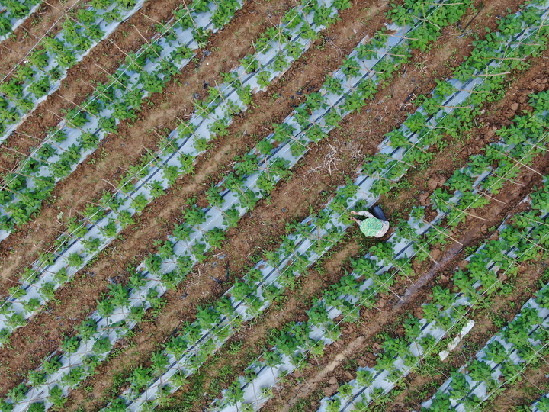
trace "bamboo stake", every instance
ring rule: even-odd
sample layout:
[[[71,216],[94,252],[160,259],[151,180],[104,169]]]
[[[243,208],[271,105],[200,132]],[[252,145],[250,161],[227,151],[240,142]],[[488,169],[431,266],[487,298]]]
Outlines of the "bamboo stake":
[[[458,212],[464,213],[472,217],[477,218],[481,220],[486,221],[486,219],[476,215],[469,212],[466,212],[466,210],[461,210]]]
[[[527,165],[507,155],[507,154],[495,149],[493,149],[497,152],[505,156],[509,159],[522,166],[539,175],[543,177],[543,174]]]
[[[505,75],[510,73],[509,71],[505,71],[507,72],[503,72],[494,74],[483,74],[473,75],[473,77],[489,77],[500,76]]]
[[[483,57],[483,59],[490,60],[517,60],[522,61],[526,60],[526,58],[522,58],[504,57]]]
[[[507,203],[500,200],[492,196],[491,196],[485,192],[480,191],[478,192],[484,196],[489,197],[489,198],[498,202],[502,204],[504,204],[506,205]]]

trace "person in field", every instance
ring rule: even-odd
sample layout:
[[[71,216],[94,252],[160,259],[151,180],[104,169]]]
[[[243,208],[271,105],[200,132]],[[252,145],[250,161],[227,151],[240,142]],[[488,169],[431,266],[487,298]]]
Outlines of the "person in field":
[[[355,216],[350,218],[357,223],[362,233],[367,237],[383,237],[388,230],[390,225],[385,215],[379,206],[375,206],[369,210],[371,211],[351,211],[350,213]]]

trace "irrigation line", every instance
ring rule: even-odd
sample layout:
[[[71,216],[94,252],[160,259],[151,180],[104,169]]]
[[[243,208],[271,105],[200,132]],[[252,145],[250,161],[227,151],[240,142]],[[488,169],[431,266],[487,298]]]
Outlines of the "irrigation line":
[[[458,318],[447,330],[446,337],[453,328],[472,310],[472,306],[478,303],[481,297],[497,284],[497,281],[488,288],[482,293],[475,303],[471,303],[471,307],[469,308],[467,313]],[[438,344],[444,337],[439,338],[435,344],[429,349],[424,351],[424,355],[421,355],[420,359],[416,363],[415,365],[410,368],[410,370],[413,368],[417,368],[417,366],[423,359],[426,355],[434,350],[433,348],[438,345]],[[345,405],[341,411],[343,411],[349,406],[351,406],[351,402],[353,402],[363,391],[367,389],[367,387],[360,391]],[[389,392],[385,391],[381,395],[376,398],[371,398],[370,403],[375,401],[375,400]],[[514,247],[505,253],[509,253],[516,247]],[[495,185],[499,181],[496,181],[491,187]],[[508,269],[505,270],[504,274],[506,274]],[[471,207],[472,203],[467,207],[467,208]],[[412,258],[416,253],[409,257]],[[533,247],[532,245],[528,250]],[[513,169],[510,169],[509,173]],[[523,255],[526,253],[524,251]],[[449,225],[451,222],[448,222]],[[523,237],[524,240],[526,237]],[[393,389],[391,388],[389,391]]]
[[[173,16],[163,27],[164,31],[156,32],[151,38],[151,42],[148,42],[140,48],[138,52],[135,53],[135,59],[132,55],[133,63],[140,67],[144,67],[137,64],[137,59],[144,53],[148,51],[155,41],[163,39],[166,34],[185,16],[175,19]],[[84,105],[77,105],[76,103],[72,102],[75,106],[81,109],[79,112],[74,114],[72,118],[65,117],[59,122],[62,123],[64,119],[66,125],[77,116],[88,108],[88,106],[102,96],[99,95],[93,96],[95,89],[88,95],[92,98],[87,100]],[[105,90],[109,88],[119,81],[124,76],[130,71],[130,67],[129,67],[117,74],[118,70],[117,70],[111,75],[108,76],[113,80],[104,86]],[[36,140],[41,140],[42,144],[34,149],[23,162],[28,158],[34,158],[34,154],[44,145],[49,143],[49,141],[53,140],[53,135],[57,134],[62,129],[60,128],[46,139],[42,139],[36,138]],[[2,186],[4,187],[12,183],[16,176],[8,183],[3,182]],[[194,37],[189,43],[185,44],[186,47],[194,41]],[[211,0],[212,4],[217,5],[216,0]],[[101,128],[97,128],[93,133],[94,134],[98,132]],[[20,164],[17,168],[21,169],[25,165]],[[196,55],[196,51],[202,49],[199,47],[194,51],[194,55]],[[188,62],[180,68],[181,71],[188,63]],[[214,23],[210,23],[205,27],[207,28]],[[122,66],[127,63],[122,63],[118,68]],[[32,112],[28,112],[25,116],[27,116]],[[191,19],[194,24],[194,20],[191,16]],[[242,0],[243,4],[247,0]],[[188,14],[188,8],[185,4]],[[187,60],[191,61],[192,58]],[[195,24],[195,30],[197,27]],[[59,128],[60,124],[57,125]]]
[[[155,174],[159,172],[161,170],[159,166],[155,172],[144,182],[133,191],[128,194],[122,194],[122,192],[118,191],[117,195],[118,194],[125,197],[126,201],[130,199],[131,199],[132,194],[133,195],[153,178]],[[80,240],[76,238],[76,240],[66,246],[60,246],[66,250]],[[151,160],[142,170],[147,167],[158,161],[158,158],[154,158],[156,159]],[[190,135],[180,146],[179,144],[179,148],[186,144],[191,137]],[[71,233],[67,234],[69,235],[73,234],[76,231],[84,226],[84,224],[82,224],[76,229]],[[222,100],[227,98],[232,94],[236,92],[232,90],[232,92],[226,95],[222,98]],[[282,147],[283,146],[279,146],[272,154],[276,154]],[[174,154],[164,161],[164,163],[167,163],[175,154],[174,152]],[[253,75],[249,75],[244,81],[247,81],[253,77]],[[98,224],[94,224],[89,227],[88,226],[88,231],[97,225]],[[273,57],[266,65],[270,64],[274,59]],[[200,125],[202,125],[205,120],[204,120],[196,127],[200,127]],[[339,102],[345,97],[341,97],[338,101]],[[87,219],[92,219],[90,218],[94,216],[97,214],[95,214],[90,217]],[[139,174],[140,172],[139,171],[134,174]],[[212,219],[207,223],[209,223],[214,219]],[[228,86],[224,89],[226,90],[229,86]],[[379,59],[382,60],[383,56]],[[367,76],[365,76],[361,78],[365,78]],[[322,116],[318,116],[319,119]],[[173,142],[176,139],[172,139]],[[63,253],[63,251],[62,251],[58,253]],[[46,270],[44,269],[38,269],[41,270]],[[351,93],[349,91],[347,94]],[[297,36],[293,38],[297,38]],[[222,196],[225,196],[226,192],[225,194]],[[358,85],[358,80],[357,83]],[[333,107],[336,105],[332,106]],[[300,132],[303,133],[305,132]],[[59,254],[58,257],[60,256]]]
[[[540,349],[536,351],[528,360],[524,360],[524,367],[509,378],[500,383],[497,388],[495,388],[485,395],[485,399],[480,399],[478,406],[490,399],[493,394],[498,390],[502,388],[505,384],[513,380],[518,376],[522,374],[529,364],[538,358],[538,354],[544,349],[549,346],[549,342],[543,345]],[[461,401],[471,394],[484,381],[476,381],[474,382],[480,382],[470,389],[467,395],[461,398],[457,401],[456,407],[462,403]],[[527,334],[529,335],[538,329],[542,327],[541,325],[537,326],[531,331]],[[499,361],[491,370],[492,372],[500,365],[503,363]],[[514,346],[509,353],[509,357],[513,353],[518,351]],[[540,323],[542,323],[548,319],[549,315],[544,317]],[[520,313],[516,316],[520,316]],[[515,346],[514,344],[511,345]]]
[[[76,0],[78,1],[69,8],[56,20],[54,22],[47,30],[31,48],[15,65],[1,80],[0,78],[0,83],[3,83],[7,77],[9,77],[14,70],[21,64],[26,62],[26,59],[29,55],[49,33],[59,21],[75,7],[85,0]],[[31,16],[29,15],[27,18]]]
[[[414,365],[408,368],[408,372],[403,376],[402,376],[394,382],[395,386],[398,380],[402,379],[418,366],[421,361],[427,356],[430,356],[432,352],[437,350],[436,348],[443,339],[449,339],[450,331],[461,322],[461,320],[467,316],[471,310],[476,309],[472,306],[479,304],[483,296],[495,286],[498,282],[494,282],[479,296],[475,302],[471,302],[467,312],[456,320],[451,326],[446,329],[445,334],[441,337],[429,348],[424,350],[422,355],[417,358],[419,358]],[[353,405],[354,400],[364,391],[369,387],[364,387],[347,402],[341,410],[341,411],[345,411],[348,407]],[[375,401],[389,392],[391,389],[385,391],[377,397],[369,399],[369,403],[375,402]],[[421,330],[423,330],[429,326],[431,322],[424,324]],[[457,296],[458,297],[464,296],[460,292]],[[374,375],[374,380],[381,372],[377,373],[379,374]],[[510,253],[511,249],[509,250],[502,253]],[[526,239],[526,236],[525,236],[520,239]],[[474,254],[478,252],[479,247]],[[527,253],[524,251],[523,255]],[[506,270],[504,274],[508,271]],[[413,343],[418,343],[414,341]]]
[[[77,64],[81,62],[92,50],[103,41],[108,39],[114,31],[118,29],[121,24],[130,18],[143,7],[143,5],[146,0],[137,0],[136,4],[125,12],[129,14],[121,20],[118,21],[112,31],[101,38],[92,45],[79,56],[77,61],[69,67],[65,68],[64,72],[59,79],[55,81],[53,89],[50,84],[50,90],[43,96],[33,101],[33,108],[20,116],[16,123],[11,123],[6,131],[2,132],[0,145],[6,141],[19,128],[32,112],[34,112],[40,103],[46,99],[60,88],[63,81],[68,75],[68,71]],[[107,27],[115,21],[108,24],[101,14],[97,23],[93,24],[99,24],[103,22],[107,23]],[[28,90],[24,90],[26,94],[23,97],[23,99],[33,94],[32,92],[28,93]],[[80,22],[71,17],[73,16],[68,15],[68,18],[77,23]],[[2,81],[17,67],[18,67],[21,62],[19,62]],[[52,53],[51,59],[54,59],[56,53]],[[35,45],[27,54],[25,57],[37,46]],[[105,14],[115,9],[109,10],[107,8]],[[30,85],[26,85],[23,89],[27,89]],[[50,112],[58,117],[62,117],[52,112]],[[60,31],[60,35],[64,35],[63,31]],[[59,82],[56,88],[55,86],[55,82]],[[80,112],[75,114],[73,118],[77,116]],[[18,108],[18,116],[21,114]],[[70,102],[77,107],[76,103]],[[114,43],[111,39],[110,43]],[[13,99],[9,102],[14,104],[12,101]],[[14,108],[17,108],[16,103]],[[14,100],[20,100],[18,98]],[[86,26],[81,24],[81,26]]]

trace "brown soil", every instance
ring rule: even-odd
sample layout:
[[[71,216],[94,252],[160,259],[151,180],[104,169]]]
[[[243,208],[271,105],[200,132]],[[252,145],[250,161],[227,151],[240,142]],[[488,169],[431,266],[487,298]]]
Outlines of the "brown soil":
[[[420,314],[418,310],[427,299],[434,285],[448,287],[451,281],[451,275],[456,265],[465,257],[463,248],[479,244],[486,238],[486,232],[478,229],[475,225],[477,218],[470,216],[464,223],[459,225],[453,236],[462,243],[464,247],[455,248],[456,242],[450,243],[442,252],[442,256],[436,264],[432,265],[431,271],[434,275],[425,282],[422,275],[418,280],[404,279],[397,281],[390,294],[381,297],[375,309],[365,311],[361,315],[361,322],[346,326],[343,339],[328,347],[322,359],[317,361],[317,365],[310,366],[292,375],[281,387],[277,388],[274,398],[262,408],[268,411],[288,411],[299,401],[305,399],[320,388],[327,397],[336,392],[339,385],[353,378],[356,368],[351,372],[346,370],[343,360],[335,362],[336,356],[360,338],[363,349],[351,359],[345,358],[346,362],[352,361],[361,366],[366,365],[372,367],[375,363],[375,353],[381,348],[377,340],[382,332],[393,335],[403,335],[402,322],[406,313]],[[525,185],[520,187],[508,183],[494,201],[480,209],[475,211],[477,216],[484,218],[489,227],[495,226],[507,215],[524,209],[524,204],[516,206],[532,188],[541,182],[541,177],[530,170],[522,172],[516,181]],[[548,156],[538,158],[533,167],[545,174],[549,169]],[[316,410],[319,399],[311,401]],[[526,270],[528,276],[536,277]]]
[[[446,148],[446,152],[457,153],[452,161],[438,162],[440,166],[430,168],[431,175],[423,171],[416,174],[416,178],[421,179],[427,184],[432,179],[438,180],[441,171],[443,176],[460,165],[466,157],[475,152],[493,137],[493,125],[508,124],[516,111],[528,109],[525,97],[534,91],[542,91],[546,70],[542,58],[536,60],[531,68],[514,83],[504,99],[488,108],[479,123],[486,125],[474,131],[472,141],[485,141],[475,149],[468,147],[461,151],[451,147]],[[431,276],[424,276],[404,291],[394,290],[396,294],[404,297],[403,302],[394,302],[392,310],[387,304],[394,299],[394,294],[381,299],[379,307],[381,313],[365,314],[364,324],[377,326],[367,330],[367,336],[373,336],[382,329],[382,325],[392,321],[409,307],[421,304],[424,300],[425,291],[429,291],[436,282],[448,282],[449,274],[442,272],[443,265],[448,267],[459,260],[463,249],[461,245],[451,242],[445,252],[438,250],[435,270],[428,271]],[[508,189],[501,192],[491,204],[486,206],[480,211],[475,211],[475,215],[485,219],[479,228],[477,217],[469,216],[466,222],[460,225],[452,236],[459,239],[465,246],[481,242],[488,229],[509,212],[510,199],[521,199],[531,186],[539,180],[540,176],[534,172],[529,171],[516,181],[520,185],[508,184]],[[267,405],[266,410],[287,410],[298,401],[305,398],[322,386],[327,396],[337,389],[338,383],[330,384],[331,391],[326,387],[328,383],[322,370],[316,374],[320,367],[315,367],[314,371],[308,368],[304,374],[296,375],[277,391],[278,397]],[[382,200],[385,209],[389,204],[404,205],[410,198],[410,191],[406,190],[403,196],[389,202]],[[533,169],[546,174],[549,156],[539,158]],[[344,342],[329,349],[335,354],[353,338],[345,338]],[[424,273],[431,262],[427,261],[416,267],[416,273]],[[399,214],[399,210],[388,207],[389,215]],[[320,365],[327,365],[333,357],[328,356]],[[339,373],[343,377],[349,374],[340,367]],[[363,336],[366,331],[356,331],[354,336]],[[367,352],[364,359],[374,360]],[[451,167],[446,173],[441,166]],[[440,276],[440,281],[434,280],[434,275]],[[347,378],[338,379],[342,382],[350,379]],[[297,385],[296,380],[306,383]],[[520,101],[519,108],[514,104]],[[486,132],[492,129],[492,133]],[[433,183],[431,190],[435,188]]]
[[[539,280],[548,265],[534,262],[520,268],[520,273],[515,277],[509,280],[513,286],[512,292],[503,296],[499,295],[490,301],[490,306],[486,305],[473,311],[467,318],[475,320],[475,326],[457,348],[453,350],[445,361],[444,373],[434,374],[435,373],[422,374],[411,373],[405,380],[405,389],[395,397],[391,403],[386,405],[388,411],[413,410],[420,408],[420,403],[431,397],[438,388],[449,376],[450,371],[458,369],[470,360],[478,350],[485,346],[486,342],[506,324],[513,319],[527,300],[531,298],[533,293],[539,286]],[[498,406],[495,410],[509,410],[510,405],[523,404],[524,397],[516,396],[506,396],[502,395],[496,399],[492,407]],[[510,388],[509,391],[518,393],[522,388],[522,384],[520,387]],[[496,318],[499,323],[493,322]],[[523,375],[529,380],[529,376]]]
[[[220,80],[219,73],[228,70],[237,64],[238,59],[250,52],[252,40],[268,26],[277,24],[282,10],[290,7],[288,0],[274,2],[265,1],[249,3],[239,11],[233,20],[225,29],[213,36],[207,47],[212,53],[208,56],[199,55],[200,62],[187,65],[166,87],[163,94],[155,93],[139,115],[139,119],[134,124],[122,123],[119,127],[117,133],[107,136],[101,143],[99,148],[66,179],[58,184],[53,193],[51,202],[45,203],[38,217],[12,234],[0,244],[0,275],[1,289],[5,290],[6,280],[11,279],[11,285],[17,279],[16,274],[37,259],[39,253],[50,248],[54,241],[66,228],[66,222],[72,216],[79,216],[88,204],[103,192],[112,190],[111,182],[117,182],[131,164],[135,164],[146,151],[155,151],[161,138],[178,124],[178,120],[190,114],[192,110],[193,93],[204,94],[204,82],[212,83]],[[82,187],[86,187],[86,191],[82,192]]]
[[[273,235],[281,232],[279,221],[284,218],[284,214],[300,212],[302,217],[306,215],[311,204],[308,198],[324,189],[332,189],[360,164],[360,159],[369,151],[373,151],[377,143],[368,140],[368,135],[375,136],[375,140],[379,143],[383,134],[402,121],[406,114],[399,110],[411,90],[406,88],[406,82],[400,79],[389,87],[394,100],[378,107],[385,98],[379,95],[375,103],[371,105],[373,113],[363,114],[360,121],[353,120],[352,125],[363,132],[359,134],[366,137],[359,140],[365,147],[358,158],[356,147],[350,149],[347,139],[349,132],[344,127],[328,140],[311,151],[304,160],[303,165],[295,172],[296,176],[305,176],[307,187],[311,186],[310,174],[314,173],[315,188],[307,191],[302,190],[304,183],[300,180],[292,181],[285,187],[275,191],[268,205],[259,207],[241,222],[237,231],[242,238],[235,238],[236,249],[221,252],[216,255],[229,256],[231,270],[256,252],[272,247],[268,241]],[[169,295],[167,307],[156,321],[156,325],[147,325],[136,337],[135,352],[125,351],[123,360],[117,357],[115,366],[110,364],[108,374],[111,376],[125,369],[124,365],[134,365],[147,358],[146,354],[155,349],[154,342],[150,342],[150,336],[156,336],[161,329],[167,330],[170,323],[176,326],[179,318],[189,320],[193,315],[181,310],[180,296],[181,291]],[[202,297],[208,294],[207,289],[222,292],[221,287],[208,279],[202,281],[189,281],[189,289],[185,290],[186,297],[184,304],[192,295]],[[429,73],[433,73],[435,64],[431,63],[414,71],[407,67],[406,75],[412,77],[414,73],[418,78],[417,82],[424,77],[426,67]],[[211,277],[223,278],[225,269],[215,262],[216,267],[203,266]],[[326,160],[339,152],[342,160],[337,166],[332,166],[332,174],[326,173],[327,169]],[[433,83],[421,85],[426,88],[420,92],[428,92],[433,86],[434,80],[430,79]],[[448,58],[447,54],[442,57],[437,54],[440,65]],[[100,393],[109,387],[100,381]],[[102,367],[99,374],[103,378],[108,373]],[[159,337],[155,337],[155,341],[162,340],[166,332],[162,332]],[[318,200],[312,209],[317,209],[323,200]],[[440,69],[443,73],[436,73],[444,77],[446,68]],[[248,226],[248,221],[253,221],[255,226]],[[293,198],[290,206],[287,201],[289,197]],[[394,116],[389,122],[388,112]],[[385,104],[390,105],[395,109],[389,110]],[[192,301],[193,309],[198,303]],[[446,49],[442,54],[452,52]],[[78,391],[80,397],[86,396]],[[281,206],[285,207],[281,214]],[[249,245],[261,244],[255,247]],[[348,154],[351,149],[353,155]],[[94,389],[92,393],[98,394]]]
[[[67,11],[79,9],[85,5],[86,1],[78,0],[49,0],[42,3],[35,12],[30,15],[11,35],[10,37],[0,43],[0,79],[8,75],[15,66],[19,64],[36,45],[44,35],[55,36],[60,29]]]
[[[144,349],[144,345],[150,348],[159,340],[156,336],[165,336],[178,325],[181,319],[188,319],[194,315],[196,305],[212,298],[211,293],[218,297],[229,285],[220,286],[209,278],[223,278],[226,268],[213,262],[218,267],[211,267],[212,261],[199,267],[191,276],[194,277],[198,271],[196,279],[188,279],[188,287],[184,292],[187,297],[184,302],[185,308],[182,312],[180,297],[182,290],[167,295],[168,304],[154,325],[144,325],[144,330],[139,336],[155,336],[154,341],[144,343],[146,339],[138,337],[139,353],[130,352],[123,354],[128,360],[116,359],[116,365],[107,366],[109,375],[124,368],[134,358],[145,360],[149,349]],[[229,232],[229,238],[236,236],[230,247],[224,248],[215,256],[224,255],[230,263],[231,272],[242,270],[242,266],[248,264],[250,256],[266,247],[274,247],[270,240],[279,236],[284,232],[284,224],[295,211],[290,207],[280,213],[280,206],[270,208],[260,217],[253,216],[252,230],[248,230],[245,222],[241,222],[238,229]],[[328,43],[327,47],[314,50],[307,59],[307,72],[302,65],[294,66],[295,71],[284,84],[284,88],[274,87],[282,97],[288,96],[288,110],[294,104],[299,104],[299,94],[295,94],[295,89],[311,91],[318,88],[322,82],[310,83],[311,78],[319,79],[323,76],[312,76],[310,70],[335,69],[341,62],[333,58],[333,48],[339,50],[342,57],[351,50],[361,36],[377,28],[371,27],[367,30],[356,30],[357,34],[352,37],[348,35],[336,35],[340,32],[352,33],[354,27],[348,27],[349,22],[344,15],[343,20],[347,22],[336,25],[324,38],[339,39],[337,44]],[[264,124],[282,120],[287,112],[282,115],[276,115],[275,120],[270,114],[266,117],[268,123],[264,121],[256,130],[262,134],[271,130]],[[298,202],[300,213],[305,216],[308,212],[306,203]],[[282,191],[283,202],[275,202],[282,205],[287,204],[288,191]],[[297,196],[301,191],[301,187],[292,189],[292,195]],[[357,19],[352,24],[361,26],[366,23]],[[104,382],[99,382],[101,392],[107,387]],[[290,90],[294,92],[287,92],[286,84],[294,83]],[[200,268],[207,269],[208,277],[203,276]],[[372,9],[361,12],[366,16]],[[266,226],[264,222],[271,222],[273,225]],[[251,247],[259,241],[262,245]],[[260,231],[263,235],[256,235],[255,231]],[[255,209],[262,209],[263,203]],[[100,372],[103,378],[107,372]],[[275,225],[277,232],[272,232]],[[354,11],[349,10],[347,16]]]
[[[549,392],[549,381],[547,377],[549,374],[549,357],[541,357],[540,365],[531,366],[527,367],[522,375],[522,379],[518,381],[513,385],[498,395],[488,404],[484,405],[484,411],[491,412],[498,412],[515,411],[522,406],[528,406]]]
[[[149,42],[155,33],[154,26],[157,22],[166,22],[173,16],[172,11],[182,4],[181,0],[158,0],[146,2],[141,9],[120,25],[110,36],[95,47],[77,64],[68,71],[67,76],[62,82],[60,88],[39,105],[10,136],[2,145],[3,150],[0,154],[0,175],[4,179],[8,170],[12,170],[24,159],[44,140],[48,129],[56,126],[63,117],[64,111],[82,104],[95,89],[95,84],[106,82],[109,74],[114,73],[129,52],[136,52],[145,42]]]
[[[206,159],[199,163],[196,174],[183,180],[187,185],[181,184],[146,210],[139,220],[144,223],[137,225],[139,231],[134,227],[124,233],[125,240],[116,242],[103,256],[107,257],[106,261],[102,259],[83,273],[57,296],[60,302],[67,302],[62,305],[52,304],[49,314],[41,314],[34,319],[29,326],[17,331],[12,342],[15,346],[21,344],[34,346],[37,352],[29,348],[29,352],[37,355],[31,359],[14,359],[18,365],[14,369],[22,372],[28,368],[22,365],[35,364],[38,359],[57,347],[62,333],[66,333],[95,307],[95,301],[105,286],[107,278],[119,275],[126,276],[115,268],[125,268],[130,261],[139,262],[145,254],[150,252],[152,239],[165,237],[165,233],[173,227],[174,221],[180,214],[181,199],[201,191],[206,184],[205,180],[213,164],[221,164],[217,160],[224,155],[230,159],[235,155],[234,142],[229,142],[220,143],[209,152],[216,152],[216,163]],[[314,48],[295,64],[290,73],[275,84],[272,89],[277,91],[283,97],[278,100],[281,104],[273,105],[272,91],[261,94],[256,100],[257,109],[239,119],[235,124],[232,135],[244,136],[246,130],[249,141],[269,130],[269,126],[273,122],[282,120],[291,110],[293,105],[303,100],[301,90],[311,91],[319,87],[326,72],[335,69],[341,61],[333,58],[335,48],[343,56],[354,47],[359,37],[351,34],[354,27],[350,28],[343,23],[339,23],[328,32],[326,37],[317,43],[322,44],[328,36],[334,40],[327,43],[322,49]],[[28,342],[24,335],[42,336],[44,329],[49,332],[38,342]],[[363,25],[367,23],[358,21],[352,23],[361,29],[358,33],[364,34],[376,29],[376,26],[364,31]],[[196,293],[201,297],[211,285],[205,282]],[[0,359],[6,360],[10,353],[0,351]],[[57,327],[44,327],[44,321]],[[179,297],[172,296],[172,307]],[[241,153],[248,148],[237,146]],[[364,10],[362,15],[367,16],[369,11]],[[239,139],[238,144],[243,145],[243,139]],[[312,78],[317,79],[315,83],[310,82]],[[221,171],[216,179],[222,178]],[[232,253],[238,253],[238,246]],[[80,295],[78,301],[73,298]],[[59,318],[63,318],[63,322],[59,322]],[[205,281],[216,284],[208,279]],[[190,309],[194,310],[195,304]],[[6,385],[12,385],[6,381]]]

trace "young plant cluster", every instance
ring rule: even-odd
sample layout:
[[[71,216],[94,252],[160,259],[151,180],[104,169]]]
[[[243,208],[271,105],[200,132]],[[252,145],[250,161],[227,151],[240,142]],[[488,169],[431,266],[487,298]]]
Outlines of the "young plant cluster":
[[[12,32],[17,24],[25,20],[41,2],[40,0],[4,0],[0,8],[0,41],[8,37]]]
[[[161,92],[165,84],[187,64],[195,54],[197,49],[204,46],[208,36],[222,28],[212,22],[226,22],[241,6],[242,0],[223,0],[218,3],[207,3],[209,8],[204,8],[203,2],[198,0],[191,4],[201,5],[200,12],[183,6],[177,14],[178,18],[170,27],[161,26],[155,40],[145,45],[137,52],[128,54],[126,61],[106,82],[98,85],[95,90],[80,107],[69,110],[65,119],[49,134],[44,142],[23,163],[16,172],[9,174],[6,178],[7,184],[0,192],[0,232],[5,237],[16,227],[28,222],[40,209],[43,202],[49,198],[57,182],[68,176],[85,158],[95,151],[101,141],[108,135],[116,132],[119,124],[125,120],[134,121],[137,117],[137,112],[143,105],[146,97],[153,93]],[[195,20],[203,25],[195,25]]]
[[[54,36],[44,36],[38,44],[8,79],[0,83],[0,142],[4,140],[15,124],[19,122],[22,117],[34,109],[42,98],[49,95],[59,88],[60,82],[66,75],[68,69],[75,65],[88,52],[111,32],[125,19],[132,15],[141,7],[143,0],[116,0],[112,1],[97,0],[91,1],[88,6],[69,12],[62,25],[61,31]],[[19,3],[21,10],[27,9],[26,3],[38,3],[34,0],[21,2],[7,2],[11,7],[15,3]],[[2,20],[0,20],[0,37],[2,32]]]

